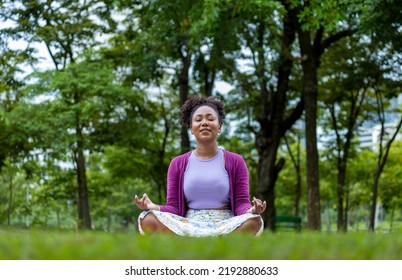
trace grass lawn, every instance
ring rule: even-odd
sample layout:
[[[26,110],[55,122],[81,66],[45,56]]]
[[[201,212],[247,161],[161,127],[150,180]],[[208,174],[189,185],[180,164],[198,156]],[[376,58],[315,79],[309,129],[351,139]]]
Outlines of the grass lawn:
[[[156,235],[142,236],[137,233],[76,232],[32,229],[28,230],[0,227],[0,259],[7,260],[154,260],[221,260],[252,259],[267,260],[271,259],[280,260],[391,260],[402,260],[402,236],[401,232],[389,233],[358,233],[336,234],[303,232],[299,233],[277,233],[273,234],[267,231],[257,238],[247,235],[235,234],[226,236],[203,238],[194,238],[169,235]]]

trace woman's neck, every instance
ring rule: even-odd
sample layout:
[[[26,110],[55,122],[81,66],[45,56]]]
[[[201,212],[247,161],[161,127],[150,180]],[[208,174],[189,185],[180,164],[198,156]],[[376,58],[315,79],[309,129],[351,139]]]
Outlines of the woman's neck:
[[[198,158],[203,159],[209,159],[213,157],[219,152],[219,148],[217,144],[215,143],[208,145],[203,145],[198,143],[196,146],[195,150],[195,154]]]

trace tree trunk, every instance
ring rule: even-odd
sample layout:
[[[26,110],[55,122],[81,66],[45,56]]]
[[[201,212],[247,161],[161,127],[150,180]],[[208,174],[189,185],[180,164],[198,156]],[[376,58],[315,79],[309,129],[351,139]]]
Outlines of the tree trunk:
[[[12,163],[9,164],[8,173],[8,179],[9,195],[8,199],[7,216],[7,224],[10,225],[11,225],[11,216],[13,203],[14,187],[15,187],[13,183],[14,171],[14,167]],[[5,181],[3,176],[3,182],[5,185]]]
[[[295,194],[294,208],[295,212],[294,213],[296,217],[300,216],[300,208],[301,192],[302,188],[301,179],[300,168],[297,168],[297,180]]]
[[[85,159],[84,152],[84,137],[82,132],[81,121],[78,112],[76,115],[76,137],[77,139],[76,144],[77,146],[74,152],[74,159],[76,166],[77,179],[78,187],[78,224],[79,228],[90,229],[92,228],[91,222],[88,192],[86,173]],[[78,94],[75,94],[75,103],[78,104],[79,100]]]
[[[337,225],[337,232],[347,232],[347,222],[348,224],[347,217],[349,199],[347,190],[345,196],[346,184],[346,179],[347,163],[349,156],[349,152],[353,135],[353,133],[350,129],[346,137],[346,142],[344,146],[343,156],[341,156],[340,161],[341,161],[338,167],[338,183],[337,185],[338,197],[337,212],[338,210]]]
[[[356,95],[352,95],[350,99],[350,109],[348,119],[347,132],[345,136],[345,140],[342,149],[341,146],[342,141],[337,124],[335,110],[333,106],[330,109],[337,140],[338,160],[338,180],[337,184],[338,198],[338,203],[337,207],[338,211],[337,228],[338,232],[347,232],[348,222],[349,193],[346,188],[346,179],[347,165],[355,129],[356,129],[357,120],[359,115],[365,99],[366,93],[366,87],[360,95],[358,91]],[[344,196],[346,191],[346,197]]]
[[[345,232],[347,232],[348,231],[349,217],[350,198],[350,193],[349,188],[346,188],[345,191],[346,191],[345,198],[346,199],[345,203],[344,220],[345,228]]]
[[[182,106],[189,96],[189,71],[191,63],[191,56],[187,47],[187,53],[185,54],[179,49],[179,53],[181,57],[182,64],[182,68],[178,76],[179,85],[180,99],[180,106]],[[185,153],[191,149],[187,126],[184,123],[181,127],[181,153]]]
[[[10,174],[9,191],[8,207],[7,212],[7,224],[10,225],[11,225],[11,214],[12,210],[13,194],[13,187],[12,178]]]
[[[377,168],[373,179],[372,192],[372,201],[370,214],[369,227],[369,231],[375,231],[375,219],[377,203],[378,191],[378,186],[380,177],[384,169],[389,153],[392,144],[399,132],[402,126],[402,117],[396,126],[394,132],[390,138],[387,142],[385,146],[385,150],[384,154],[382,153],[383,147],[383,135],[385,135],[385,128],[384,121],[379,114],[381,124],[382,128],[381,129],[380,148],[380,152],[378,157]],[[382,100],[380,100],[380,101],[382,105]]]
[[[263,53],[259,53],[259,57],[258,61],[262,64],[257,65],[257,74],[260,81],[261,103],[262,107],[261,114],[257,119],[260,125],[260,130],[256,135],[256,147],[259,155],[258,174],[259,179],[257,191],[259,196],[267,201],[267,209],[264,213],[263,217],[265,222],[265,226],[273,231],[275,230],[275,218],[276,214],[275,203],[275,185],[278,175],[284,164],[284,159],[277,160],[277,154],[281,139],[285,134],[300,117],[303,111],[302,101],[300,102],[289,117],[285,119],[286,105],[287,101],[286,96],[289,84],[289,78],[293,64],[292,60],[288,54],[295,39],[295,29],[290,21],[285,17],[283,21],[284,29],[284,38],[283,36],[284,47],[279,62],[277,87],[276,92],[272,89],[268,92],[264,74],[265,66]],[[263,50],[263,41],[265,26],[261,24],[259,30],[260,46],[259,50]]]
[[[331,215],[330,211],[331,209],[329,201],[326,201],[325,204],[326,212],[325,210],[326,214],[326,224],[327,232],[331,232]]]
[[[164,135],[161,149],[160,149],[158,154],[159,156],[159,173],[158,192],[159,203],[162,203],[162,189],[164,192],[164,194],[166,198],[167,192],[166,172],[164,163],[165,159],[166,148],[168,137],[170,132],[170,128],[169,123],[166,117],[164,117],[165,134]]]
[[[289,1],[282,1],[288,13],[288,17],[293,24],[297,31],[301,56],[301,64],[303,72],[303,88],[302,86],[304,100],[305,118],[306,151],[307,155],[306,165],[307,197],[307,228],[311,230],[321,230],[321,214],[320,203],[318,158],[317,139],[316,131],[317,129],[317,113],[318,91],[317,73],[320,55],[322,54],[321,44],[323,29],[317,30],[317,37],[312,41],[311,31],[302,29],[303,22],[299,22],[299,14],[302,12],[301,7],[292,7]]]
[[[377,203],[378,193],[378,186],[379,180],[381,173],[381,165],[378,165],[377,168],[376,172],[373,179],[372,190],[372,200],[370,209],[370,213],[369,228],[368,226],[369,231],[375,231],[375,219]]]
[[[211,69],[208,64],[209,63],[205,61],[205,57],[203,57],[204,61],[203,60],[204,66],[203,68],[204,72],[204,86],[205,96],[212,96],[212,93],[216,76],[216,68],[214,67]]]
[[[391,215],[390,220],[390,224],[389,233],[391,233],[393,229],[394,220],[395,214],[395,206],[393,202],[392,204]]]
[[[275,203],[275,194],[274,189],[277,178],[280,171],[283,165],[283,159],[277,166],[276,160],[277,152],[279,144],[278,140],[271,144],[267,146],[267,141],[275,139],[280,139],[280,136],[274,136],[269,140],[260,134],[256,136],[256,144],[259,156],[258,171],[258,176],[259,178],[257,190],[258,196],[265,199],[267,204],[267,209],[263,214],[263,218],[265,222],[265,227],[266,227],[273,231],[275,230],[275,218],[276,214]]]
[[[321,219],[320,215],[321,211],[320,206],[319,178],[318,155],[316,129],[316,121],[317,113],[316,109],[317,99],[317,94],[313,92],[305,92],[306,126],[306,140],[307,166],[306,170],[307,180],[307,218],[308,220],[307,225],[310,230],[321,230]]]
[[[300,203],[302,192],[302,182],[300,166],[300,156],[301,152],[300,147],[300,138],[298,134],[297,136],[297,155],[295,169],[297,177],[297,181],[295,193],[295,216],[298,217],[300,216]]]
[[[89,202],[86,176],[85,159],[84,154],[82,149],[78,149],[75,154],[76,154],[76,164],[77,168],[76,170],[77,174],[78,190],[78,210],[79,226],[80,228],[91,229],[91,222]]]
[[[108,208],[107,221],[107,223],[106,228],[107,232],[111,232],[112,222],[112,210],[110,205]]]
[[[301,63],[303,71],[303,94],[305,103],[306,143],[307,160],[306,164],[307,188],[307,227],[311,230],[321,230],[321,213],[320,204],[318,154],[316,129],[317,131],[317,121],[318,83],[317,71],[320,63],[320,58],[326,48],[327,48],[333,43],[341,39],[354,33],[356,30],[344,30],[334,34],[323,40],[324,29],[322,26],[316,31],[314,39],[310,31],[303,28],[304,21],[299,16],[312,4],[307,0],[303,5],[297,6],[292,6],[291,1],[283,0],[281,2],[287,10],[288,17],[293,23],[296,29],[298,36],[301,55]]]
[[[320,203],[319,180],[319,170],[318,163],[319,159],[317,145],[317,104],[318,100],[317,81],[317,68],[315,58],[310,48],[310,51],[302,50],[302,56],[308,57],[302,62],[303,70],[303,86],[305,102],[305,116],[306,128],[305,126],[306,139],[307,167],[306,165],[307,187],[307,225],[310,230],[321,230],[321,214]],[[300,39],[302,40],[310,41],[310,36]]]
[[[338,232],[342,232],[346,231],[345,226],[345,216],[344,207],[345,209],[344,202],[345,198],[344,193],[345,182],[346,172],[346,166],[344,166],[344,163],[340,163],[340,166],[338,166],[337,190],[337,196],[338,194],[337,201],[337,230]]]

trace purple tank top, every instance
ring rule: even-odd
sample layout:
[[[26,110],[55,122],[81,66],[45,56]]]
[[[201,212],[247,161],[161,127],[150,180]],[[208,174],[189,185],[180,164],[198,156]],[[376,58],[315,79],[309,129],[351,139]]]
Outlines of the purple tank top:
[[[188,207],[194,209],[206,209],[219,208],[223,206],[230,205],[229,188],[229,179],[228,174],[224,166],[223,150],[220,150],[217,155],[210,159],[206,160],[201,160],[195,156],[194,152],[191,153],[184,176],[184,194]]]

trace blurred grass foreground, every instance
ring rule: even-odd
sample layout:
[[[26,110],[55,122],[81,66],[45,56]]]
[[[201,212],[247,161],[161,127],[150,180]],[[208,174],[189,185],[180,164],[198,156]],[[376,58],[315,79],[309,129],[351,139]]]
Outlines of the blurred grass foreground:
[[[170,235],[153,235],[143,236],[137,233],[123,233],[57,231],[33,229],[27,230],[4,227],[0,227],[0,259],[7,260],[164,260],[238,260],[247,259],[263,260],[267,259],[288,260],[402,260],[402,234],[397,232],[393,233],[353,233],[337,234],[305,232],[299,233],[282,232],[273,234],[267,231],[257,238],[248,235],[238,234],[217,237],[199,238],[182,237]]]

